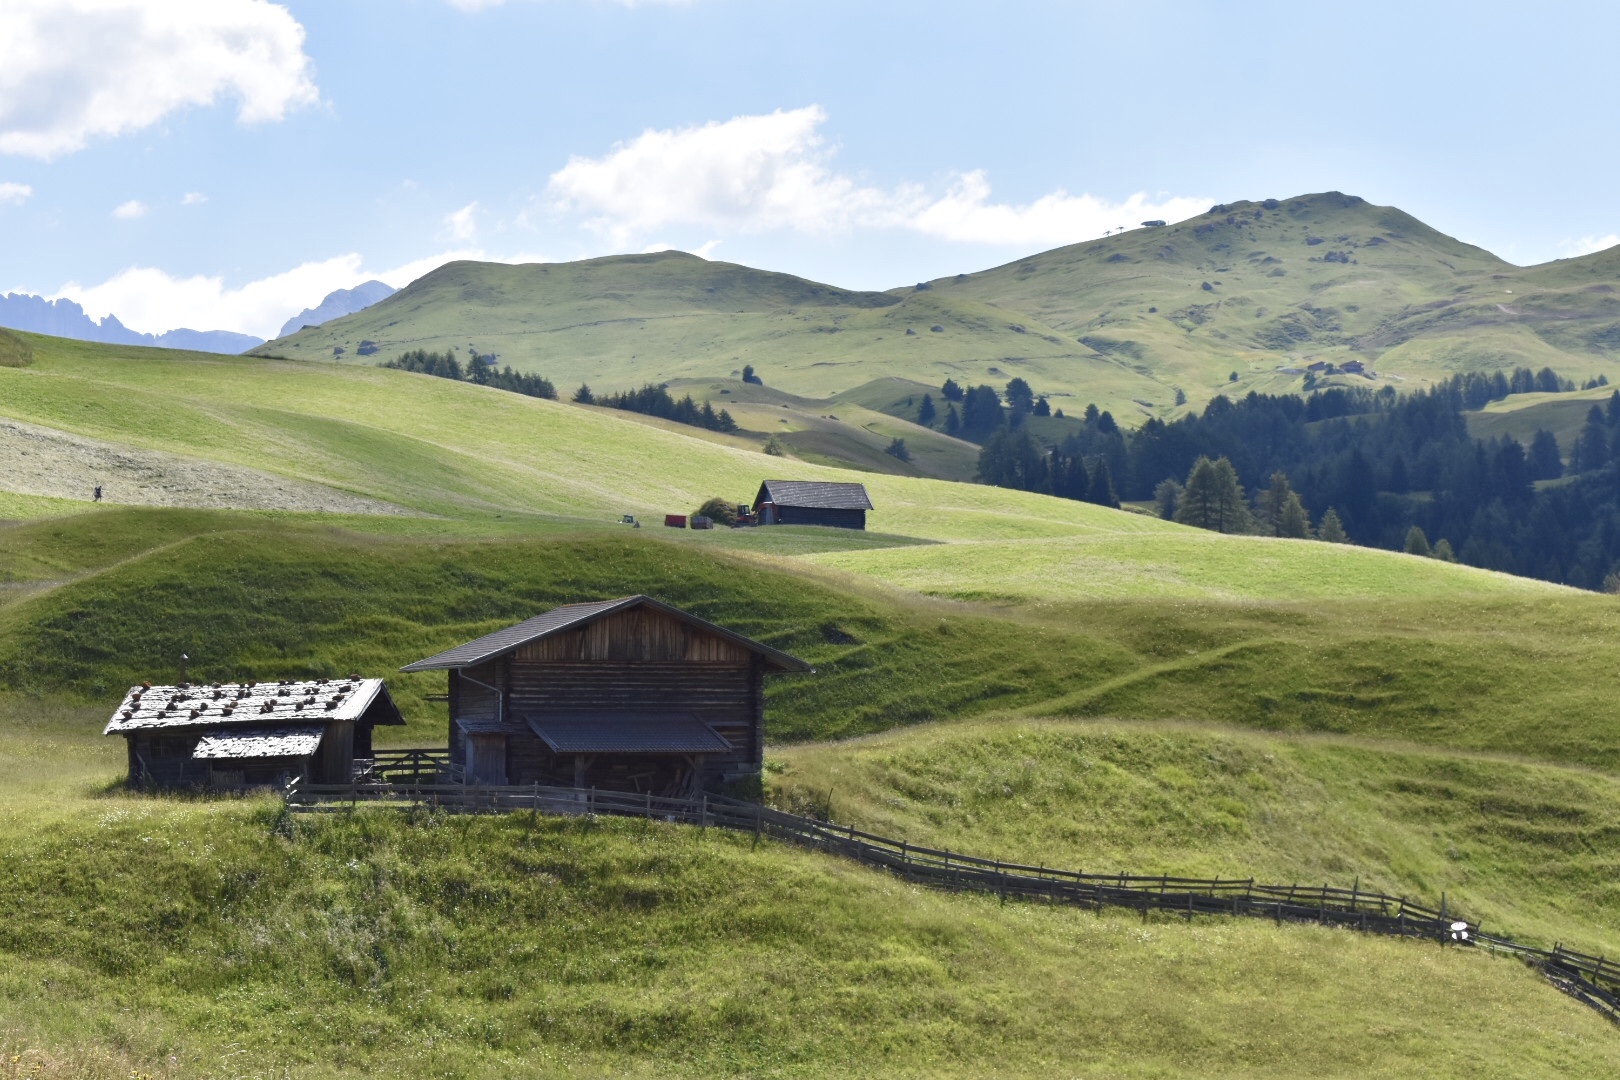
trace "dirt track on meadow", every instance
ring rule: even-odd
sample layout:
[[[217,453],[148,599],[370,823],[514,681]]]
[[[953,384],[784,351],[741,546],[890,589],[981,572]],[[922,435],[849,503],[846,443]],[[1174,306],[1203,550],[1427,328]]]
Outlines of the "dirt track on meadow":
[[[409,511],[388,503],[249,468],[110,443],[0,417],[0,489],[20,494],[49,496],[90,501],[96,484],[102,485],[105,503],[172,507],[310,511],[359,514],[403,514]]]

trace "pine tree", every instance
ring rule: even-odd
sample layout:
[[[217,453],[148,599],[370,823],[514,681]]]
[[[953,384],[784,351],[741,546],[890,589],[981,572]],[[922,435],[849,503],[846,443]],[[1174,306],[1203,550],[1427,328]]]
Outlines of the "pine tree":
[[[945,433],[952,437],[960,437],[961,431],[960,419],[954,404],[948,404],[944,427]]]
[[[1155,503],[1159,517],[1165,520],[1175,520],[1176,513],[1182,494],[1182,486],[1172,478],[1166,478],[1157,485],[1154,492]]]
[[[1274,535],[1287,538],[1306,539],[1312,535],[1309,517],[1297,493],[1289,491],[1274,527]]]
[[[593,404],[595,399],[593,393],[587,384],[582,383],[573,396],[573,401],[577,403],[586,404]]]
[[[1088,486],[1084,501],[1098,505],[1117,509],[1121,506],[1114,487],[1110,468],[1106,457],[1100,457],[1090,472]]]
[[[930,394],[925,393],[920,404],[917,419],[917,423],[922,426],[931,427],[936,417],[936,410]]]
[[[1318,528],[1318,538],[1325,542],[1340,544],[1349,542],[1336,511],[1330,506],[1324,514]]]
[[[964,392],[961,386],[952,378],[947,378],[941,388],[942,397],[948,402],[957,402],[963,400]]]
[[[1206,457],[1200,457],[1189,474],[1176,514],[1176,520],[1181,523],[1224,533],[1238,533],[1250,531],[1252,519],[1246,508],[1241,486],[1235,470],[1228,459],[1223,457],[1213,462]]]
[[[1051,414],[1051,408],[1048,399],[1043,395],[1036,399],[1033,409],[1033,415],[1040,417],[1049,417]]]
[[[1435,542],[1431,552],[1432,557],[1440,561],[1455,563],[1457,560],[1449,541],[1443,537]]]
[[[1427,557],[1431,555],[1430,545],[1421,527],[1415,524],[1410,527],[1406,535],[1404,549],[1407,554]]]
[[[1257,501],[1257,506],[1259,522],[1270,535],[1278,536],[1283,535],[1279,530],[1279,524],[1289,497],[1295,495],[1286,474],[1279,470],[1272,474],[1267,488],[1262,491]]]

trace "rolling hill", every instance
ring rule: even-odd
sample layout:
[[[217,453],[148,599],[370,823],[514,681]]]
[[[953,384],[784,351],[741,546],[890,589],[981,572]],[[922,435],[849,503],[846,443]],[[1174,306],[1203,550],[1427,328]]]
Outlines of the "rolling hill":
[[[372,309],[266,344],[260,354],[309,359],[355,359],[363,342],[381,358],[409,348],[473,348],[568,387],[625,388],[647,381],[724,379],[751,365],[774,387],[802,397],[829,399],[883,376],[935,388],[946,379],[999,386],[1019,376],[1061,407],[1095,402],[1128,423],[1176,413],[1178,389],[1194,407],[1216,393],[1298,390],[1306,363],[1360,361],[1397,385],[1420,386],[1460,371],[1549,366],[1575,380],[1620,371],[1620,255],[1608,252],[1522,269],[1442,234],[1401,211],[1330,191],[1291,199],[1228,203],[1178,225],[1136,230],[1043,253],[1004,266],[878,293],[852,291],[675,252],[523,266],[457,263],[441,267]]]
[[[866,1074],[1203,1075],[1563,1075],[1613,1072],[1620,1049],[1603,1020],[1518,965],[1471,952],[1309,928],[1084,912],[933,893],[818,855],[655,823],[370,813],[290,820],[272,799],[151,798],[119,789],[123,751],[98,735],[110,694],[189,655],[199,677],[266,678],[387,669],[565,600],[644,590],[810,660],[817,672],[769,687],[771,797],[925,840],[1092,869],[1247,873],[1449,895],[1502,931],[1608,949],[1620,938],[1611,837],[1616,828],[1615,599],[1391,552],[1198,532],[1138,514],[923,476],[863,473],[764,455],[751,441],[374,366],[180,353],[20,335],[19,366],[0,367],[0,420],[101,446],[241,478],[237,487],[171,485],[166,506],[114,481],[102,506],[1,478],[0,715],[0,1063],[50,1075],[237,1075],[248,1057],[265,1073],[489,1076],[528,1071],[716,1076]],[[861,479],[874,497],[869,533],[777,528],[700,533],[613,525],[619,515],[688,511],[715,493],[747,501],[762,478]],[[417,745],[443,739],[442,681],[407,674],[389,679],[411,722],[391,735]],[[826,405],[821,420],[883,437],[877,406],[907,392],[895,381]],[[812,401],[720,378],[742,414],[810,419]],[[246,472],[312,495],[296,507],[254,510]]]

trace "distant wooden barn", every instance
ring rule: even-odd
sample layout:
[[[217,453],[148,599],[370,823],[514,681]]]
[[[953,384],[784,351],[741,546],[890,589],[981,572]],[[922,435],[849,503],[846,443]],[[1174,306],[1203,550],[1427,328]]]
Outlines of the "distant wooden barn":
[[[754,511],[760,524],[817,525],[859,529],[865,529],[865,513],[873,508],[864,486],[859,483],[813,481],[766,480],[756,495]]]
[[[234,788],[273,784],[296,778],[315,783],[350,783],[357,760],[372,756],[372,729],[378,725],[401,725],[405,723],[381,679],[347,679],[132,687],[104,730],[104,735],[123,735],[127,742],[129,783],[137,786]]]
[[[402,668],[402,672],[448,671],[450,757],[469,783],[569,786],[687,795],[760,774],[763,757],[765,676],[810,669],[807,664],[787,654],[643,595],[566,605]]]

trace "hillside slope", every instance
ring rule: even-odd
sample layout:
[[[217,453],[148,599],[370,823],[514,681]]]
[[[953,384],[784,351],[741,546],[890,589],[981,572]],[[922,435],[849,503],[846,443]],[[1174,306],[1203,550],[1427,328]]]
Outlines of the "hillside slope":
[[[441,267],[370,309],[269,343],[256,353],[302,359],[358,359],[363,341],[379,360],[415,348],[495,353],[502,364],[545,375],[566,390],[586,382],[601,391],[683,378],[735,377],[750,364],[772,385],[801,396],[827,398],[872,379],[875,373],[912,375],[935,386],[946,377],[1003,383],[1016,373],[1055,391],[1085,385],[1110,404],[1157,396],[1151,379],[1101,358],[1040,324],[971,300],[858,292],[671,251],[558,264],[509,265],[457,262]]]
[[[1128,422],[1175,412],[1178,389],[1195,405],[1216,393],[1297,389],[1304,364],[1360,360],[1388,380],[1416,386],[1465,370],[1550,366],[1576,380],[1620,370],[1620,257],[1614,251],[1523,269],[1445,235],[1397,209],[1330,191],[1283,200],[1238,201],[1169,227],[1145,228],[1049,251],[996,268],[868,294],[669,251],[553,265],[448,264],[373,309],[266,344],[261,354],[311,359],[357,359],[362,341],[381,359],[409,348],[476,348],[522,370],[539,371],[564,386],[628,387],[647,381],[733,377],[750,364],[772,385],[802,396],[828,398],[886,376],[938,387],[945,379],[998,385],[1019,376],[1063,407],[1095,402]]]

